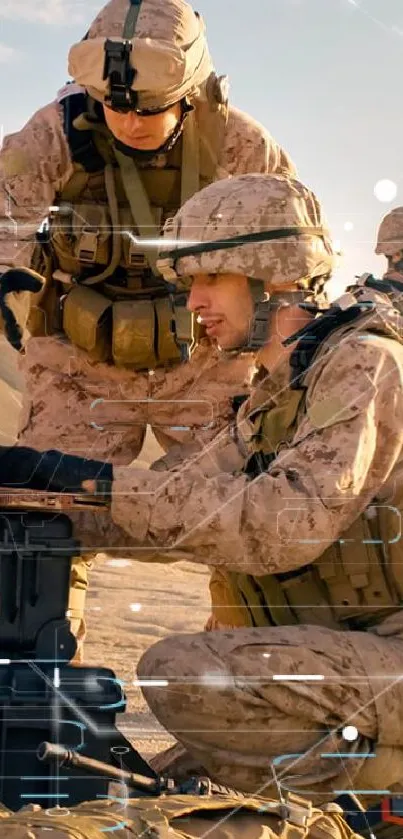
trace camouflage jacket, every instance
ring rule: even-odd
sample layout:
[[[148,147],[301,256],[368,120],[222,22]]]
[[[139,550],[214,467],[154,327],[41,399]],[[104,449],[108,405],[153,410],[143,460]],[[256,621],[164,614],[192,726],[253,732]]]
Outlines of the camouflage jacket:
[[[386,505],[393,500],[403,461],[403,333],[400,314],[386,302],[363,326],[352,329],[328,351],[319,354],[306,377],[305,409],[300,415],[292,438],[267,469],[252,480],[241,469],[248,455],[249,413],[260,404],[265,411],[274,405],[285,388],[289,387],[290,370],[288,361],[270,377],[259,374],[259,382],[239,413],[236,427],[215,439],[203,452],[169,472],[139,470],[134,468],[116,467],[111,514],[115,523],[131,535],[133,547],[162,548],[202,564],[257,576],[291,571],[313,562],[346,531],[375,498],[381,498]]]
[[[11,266],[28,267],[31,262],[35,234],[54,202],[56,195],[62,191],[74,173],[71,152],[63,129],[62,110],[57,100],[36,112],[21,131],[5,137],[0,156],[0,193],[2,197],[0,216],[0,272]],[[240,174],[274,172],[295,174],[295,167],[289,156],[262,126],[251,117],[237,109],[230,107],[225,137],[217,167],[216,180]]]

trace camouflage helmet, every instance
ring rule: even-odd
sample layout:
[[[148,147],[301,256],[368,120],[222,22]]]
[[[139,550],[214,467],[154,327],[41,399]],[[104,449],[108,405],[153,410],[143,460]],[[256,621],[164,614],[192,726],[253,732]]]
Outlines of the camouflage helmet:
[[[173,218],[166,223],[164,230],[167,246],[162,245],[158,267],[165,279],[185,288],[189,287],[189,277],[198,273],[231,273],[245,275],[251,280],[261,281],[267,290],[276,289],[314,288],[319,278],[328,277],[331,273],[335,258],[327,223],[320,205],[313,192],[295,179],[273,174],[248,174],[216,182],[208,186],[188,200]]]
[[[398,207],[393,209],[384,216],[379,226],[375,251],[376,254],[390,257],[402,250],[403,250],[403,207]]]
[[[186,97],[201,96],[201,91],[213,91],[218,103],[225,100],[225,85],[215,76],[205,37],[205,27],[202,19],[185,0],[109,0],[92,23],[84,39],[70,48],[69,56],[69,74],[97,101],[110,103],[113,92],[126,103],[126,109],[159,110],[166,108]]]

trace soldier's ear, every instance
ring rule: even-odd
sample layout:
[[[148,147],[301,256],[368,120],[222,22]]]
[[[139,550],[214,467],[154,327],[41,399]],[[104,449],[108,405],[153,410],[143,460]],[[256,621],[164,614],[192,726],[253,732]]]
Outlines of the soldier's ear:
[[[398,263],[403,260],[403,250],[399,250],[391,256],[390,256],[388,260],[392,265],[396,265]]]

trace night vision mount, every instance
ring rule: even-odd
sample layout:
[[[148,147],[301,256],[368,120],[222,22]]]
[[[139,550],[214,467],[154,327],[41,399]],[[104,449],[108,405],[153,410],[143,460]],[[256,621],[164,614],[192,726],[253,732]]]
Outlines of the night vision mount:
[[[103,75],[103,79],[109,79],[109,84],[110,92],[105,101],[111,108],[121,111],[129,111],[135,108],[137,104],[138,98],[137,92],[131,88],[136,72],[130,63],[130,57],[133,47],[132,43],[127,40],[120,42],[114,41],[107,39],[105,43],[105,57]]]

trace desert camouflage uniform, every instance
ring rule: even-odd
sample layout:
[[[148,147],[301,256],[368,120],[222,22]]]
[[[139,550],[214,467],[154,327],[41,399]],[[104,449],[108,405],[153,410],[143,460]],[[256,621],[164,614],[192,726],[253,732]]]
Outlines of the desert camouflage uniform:
[[[27,393],[21,426],[21,443],[43,449],[57,445],[69,453],[82,454],[90,452],[92,457],[102,457],[118,463],[130,462],[140,454],[147,423],[151,425],[160,444],[166,449],[174,442],[185,443],[195,436],[202,444],[213,436],[229,420],[231,396],[241,390],[250,362],[246,356],[224,358],[206,339],[195,352],[190,363],[148,373],[136,373],[104,363],[91,361],[86,354],[62,338],[46,337],[29,340],[22,363]],[[5,138],[0,161],[0,192],[9,196],[13,224],[5,216],[2,220],[0,270],[12,266],[29,266],[33,250],[32,237],[55,199],[72,175],[71,155],[63,130],[59,105],[55,102],[38,111],[20,132]],[[217,166],[217,179],[226,178],[240,173],[293,170],[292,163],[262,127],[250,117],[231,107],[222,157]],[[94,404],[97,399],[111,400],[113,405]]]
[[[384,789],[403,779],[403,728],[401,718],[402,688],[399,676],[403,663],[403,615],[398,613],[369,632],[340,632],[321,627],[307,626],[226,630],[222,632],[178,637],[161,641],[145,654],[139,667],[140,679],[168,679],[167,688],[144,688],[145,697],[158,718],[216,778],[251,792],[265,786],[272,791],[271,760],[283,754],[304,753],[320,741],[319,752],[360,754],[356,759],[318,758],[318,750],[299,761],[289,774],[303,776],[289,785],[318,792],[348,788]],[[345,418],[324,429],[315,428],[305,415],[288,450],[279,456],[270,472],[251,482],[245,476],[212,470],[215,444],[210,449],[210,467],[196,462],[169,477],[146,471],[115,469],[115,495],[112,507],[113,519],[131,532],[134,543],[173,547],[194,560],[228,570],[257,575],[283,573],[308,565],[344,532],[379,492],[393,498],[395,474],[402,465],[403,395],[402,391],[403,347],[393,340],[349,338],[333,352],[307,399],[333,400],[346,410]],[[273,680],[275,675],[320,675],[320,682]],[[343,739],[341,729],[348,724],[356,726],[360,735],[352,744]],[[376,741],[379,755],[388,746],[387,760],[364,760]],[[275,398],[277,377],[267,387],[265,398]]]
[[[296,576],[291,612],[285,603],[265,601],[269,617],[251,628],[230,628],[238,621],[221,618],[222,631],[160,640],[141,659],[138,670],[140,680],[166,680],[167,684],[142,688],[152,711],[214,778],[243,790],[273,794],[275,772],[284,785],[321,800],[348,788],[373,791],[400,787],[403,777],[403,729],[402,714],[403,616],[399,605],[402,591],[399,525],[402,503],[403,445],[403,331],[400,312],[385,295],[367,290],[365,300],[375,306],[350,327],[339,328],[321,347],[304,378],[304,409],[297,413],[291,437],[284,442],[272,463],[253,477],[244,473],[244,466],[256,444],[256,416],[284,411],[293,391],[289,385],[293,374],[288,356],[269,377],[264,368],[258,370],[249,399],[240,410],[235,427],[224,432],[199,455],[170,474],[115,467],[111,513],[115,523],[126,531],[140,551],[171,550],[177,556],[214,567],[225,577],[229,571],[256,579],[308,573],[314,562],[331,595],[316,603],[304,596],[304,574]],[[218,195],[223,219],[231,212],[238,220],[241,190],[247,190],[254,212],[254,232],[292,226],[297,205],[299,225],[324,227],[317,206],[296,182],[247,176],[230,184],[213,184],[178,213],[180,234],[186,240],[186,221],[203,202],[211,209]],[[217,253],[212,250],[177,259],[179,277],[191,274],[191,261],[199,262],[198,270],[225,272],[228,261],[254,278],[270,275],[274,285],[310,275],[321,257],[318,243],[307,238],[300,242],[290,237],[288,271],[284,242],[248,243]],[[326,551],[333,545],[343,545],[357,522],[378,516],[378,509],[392,515],[396,533],[383,533],[390,592],[380,610],[378,585],[365,583],[369,555],[360,540],[326,568]],[[338,564],[366,597],[358,601],[353,620],[344,618],[351,605],[337,589]],[[221,227],[200,223],[201,241],[221,238]],[[275,213],[264,213],[264,191],[277,200]],[[230,233],[240,236],[249,219],[245,213]],[[342,735],[344,726],[356,726],[357,736],[350,741]]]
[[[271,761],[281,755],[303,753],[320,744],[286,773],[295,777],[290,786],[311,795],[344,788],[385,789],[403,779],[403,742],[401,669],[403,665],[403,615],[397,613],[368,632],[337,631],[318,626],[234,629],[196,635],[181,635],[158,642],[143,656],[138,671],[140,679],[168,680],[168,687],[143,688],[147,701],[162,724],[178,738],[216,779],[246,791],[273,794]],[[100,512],[88,529],[88,514],[76,516],[76,528],[91,546],[114,545],[116,554],[125,555],[126,549],[140,560],[166,548],[174,558],[188,559],[221,569],[259,575],[282,573],[311,564],[355,520],[376,494],[392,500],[396,476],[403,465],[403,396],[401,380],[403,346],[392,340],[370,336],[366,341],[354,336],[345,339],[318,371],[307,399],[334,400],[346,414],[327,428],[315,428],[305,415],[288,450],[279,456],[271,471],[250,482],[244,475],[225,471],[225,463],[241,464],[244,456],[229,438],[212,443],[202,456],[172,475],[116,466],[112,512],[116,527]],[[282,389],[286,371],[279,369],[276,377],[260,385],[260,397],[271,404]],[[273,675],[320,675],[319,682],[273,680]],[[355,725],[360,735],[351,743],[341,736],[344,725]],[[318,758],[322,753],[350,753],[350,759]],[[243,438],[248,422],[238,419],[239,430]],[[375,741],[378,757],[366,760],[364,756],[373,752]],[[283,779],[284,765],[280,761],[277,772]]]
[[[155,370],[138,372],[91,360],[85,351],[73,346],[66,338],[57,335],[31,338],[21,359],[26,388],[21,419],[19,440],[21,444],[43,449],[58,447],[69,453],[101,458],[119,464],[129,463],[140,455],[148,424],[152,428],[159,444],[166,450],[175,445],[193,442],[199,449],[227,424],[232,413],[231,396],[242,391],[250,362],[248,354],[225,359],[207,339],[202,340],[188,364],[172,364]],[[29,266],[32,258],[34,233],[74,173],[72,157],[63,128],[61,105],[56,101],[39,110],[21,131],[5,138],[0,158],[0,193],[4,198],[3,215],[0,219],[0,272],[11,266]],[[213,179],[225,179],[244,172],[296,172],[289,157],[260,124],[239,110],[230,107],[221,152]],[[91,38],[120,35],[128,7],[127,0],[110,0],[90,27]],[[153,37],[167,36],[166,27],[173,24],[162,3]],[[73,587],[84,590],[86,585],[86,565],[81,561],[73,567]],[[148,35],[147,5],[143,3],[136,31],[139,37]],[[174,149],[166,156],[159,155],[154,162],[157,169],[169,165]],[[158,0],[152,0],[149,6],[154,17]],[[22,309],[26,306],[29,295],[20,295]],[[83,625],[79,617],[80,629],[75,626],[75,632],[83,635]],[[178,0],[178,21],[183,4]]]

